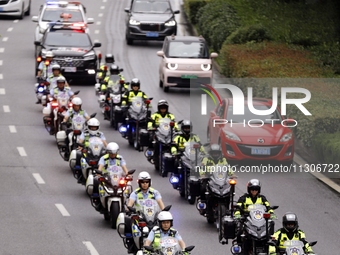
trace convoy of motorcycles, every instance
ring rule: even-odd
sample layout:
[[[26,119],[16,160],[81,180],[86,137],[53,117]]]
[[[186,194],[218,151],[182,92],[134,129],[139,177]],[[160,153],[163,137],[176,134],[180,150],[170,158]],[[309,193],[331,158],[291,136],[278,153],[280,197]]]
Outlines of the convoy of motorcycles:
[[[160,119],[158,127],[147,131],[147,125],[151,115],[151,98],[145,99],[136,96],[130,104],[122,105],[122,97],[129,83],[122,79],[122,75],[110,75],[108,63],[102,68],[97,70],[102,76],[98,78],[98,83],[94,86],[100,109],[104,116],[114,129],[118,130],[131,146],[138,151],[143,151],[146,158],[154,167],[161,177],[169,177],[169,181],[174,189],[178,191],[181,196],[191,204],[196,204],[196,208],[209,224],[215,224],[218,231],[218,239],[221,244],[227,244],[229,240],[235,240],[238,227],[242,225],[244,230],[241,236],[243,241],[241,245],[232,243],[231,254],[256,255],[267,255],[268,245],[276,245],[270,241],[274,230],[273,222],[264,205],[250,205],[239,222],[232,216],[237,207],[234,202],[236,179],[221,168],[216,167],[214,172],[208,175],[201,176],[197,170],[206,155],[200,151],[200,144],[193,142],[186,142],[184,150],[179,150],[176,155],[171,155],[171,147],[175,145],[173,139],[177,133],[174,122],[167,118]],[[120,166],[108,167],[107,174],[99,175],[98,168],[98,161],[106,152],[105,147],[101,139],[97,137],[90,137],[87,145],[79,143],[79,136],[88,129],[86,120],[78,116],[74,116],[68,124],[63,123],[65,112],[72,107],[71,99],[65,94],[51,101],[46,97],[49,93],[47,80],[39,78],[35,88],[37,98],[43,105],[43,122],[48,133],[55,136],[59,152],[62,158],[67,161],[77,182],[85,186],[85,191],[91,198],[92,207],[98,206],[93,202],[93,193],[95,182],[99,182],[99,198],[102,210],[98,210],[122,238],[124,246],[128,249],[133,241],[133,249],[128,251],[134,255],[153,254],[165,254],[170,255],[189,254],[195,247],[191,246],[182,251],[176,239],[172,237],[161,237],[161,250],[155,250],[151,247],[143,247],[144,241],[152,229],[158,225],[157,216],[160,211],[157,202],[153,199],[142,200],[140,208],[127,207],[127,201],[133,190],[132,183],[134,170],[130,170],[126,177]],[[279,254],[303,254],[303,243],[299,241],[286,241],[286,250]],[[206,202],[203,206],[199,198],[204,181],[206,185]],[[166,206],[163,211],[169,211],[172,206]],[[272,210],[279,207],[273,205]],[[92,113],[91,118],[97,115]]]

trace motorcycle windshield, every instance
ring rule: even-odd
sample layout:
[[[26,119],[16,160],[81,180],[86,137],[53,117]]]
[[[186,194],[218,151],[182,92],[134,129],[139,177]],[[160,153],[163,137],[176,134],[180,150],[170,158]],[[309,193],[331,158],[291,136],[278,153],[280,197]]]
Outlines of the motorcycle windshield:
[[[104,145],[101,139],[97,137],[91,137],[89,140],[89,150],[93,156],[100,156],[102,151],[104,147]]]
[[[181,249],[178,242],[174,237],[171,237],[167,236],[169,237],[164,237],[160,239],[161,254],[168,255],[176,255],[180,253],[178,252],[182,250]]]
[[[107,169],[108,174],[110,177],[110,181],[113,187],[114,186],[119,186],[119,183],[120,179],[124,176],[124,172],[121,166],[117,166],[113,165],[114,166],[108,166]]]
[[[298,240],[286,240],[283,245],[286,247],[286,254],[289,255],[300,255],[304,254],[303,248],[304,246],[303,242],[302,242]]]
[[[68,94],[65,92],[59,92],[58,96],[57,97],[59,107],[66,106],[67,106],[69,98]]]
[[[159,126],[158,126],[156,134],[158,141],[165,143],[167,143],[166,144],[171,142],[171,129],[170,124],[171,120],[168,118],[163,118],[159,119]]]
[[[248,206],[249,216],[248,215],[248,220],[252,225],[257,227],[258,228],[265,226],[266,223],[264,218],[263,215],[266,211],[266,207],[264,205],[260,204],[256,204]]]
[[[142,98],[140,97],[133,97],[131,103],[129,110],[130,117],[133,119],[138,120],[144,119],[146,116],[146,108],[144,107],[144,103]]]
[[[122,92],[121,91],[120,77],[117,75],[111,75],[110,77],[109,86],[111,86],[112,92],[115,94]]]
[[[86,118],[85,120],[84,116],[80,115],[75,115],[74,117],[73,115],[72,122],[72,126],[73,130],[83,130],[85,124]]]
[[[142,200],[138,200],[138,204],[141,206],[138,208],[136,208],[143,216],[146,222],[149,223],[153,223],[156,219],[156,217],[159,211],[160,211],[157,201],[153,199],[146,199]]]
[[[209,186],[212,191],[218,195],[225,195],[229,192],[231,187],[229,183],[229,180],[227,172],[223,167],[216,165],[212,167],[211,167]]]

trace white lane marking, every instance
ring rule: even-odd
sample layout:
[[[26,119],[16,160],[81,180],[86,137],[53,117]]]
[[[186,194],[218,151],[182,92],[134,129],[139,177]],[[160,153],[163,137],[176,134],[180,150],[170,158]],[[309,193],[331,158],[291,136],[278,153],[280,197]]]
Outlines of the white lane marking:
[[[99,34],[100,32],[100,30],[95,30],[95,34]]]
[[[6,41],[8,41],[8,37],[5,37],[1,40],[5,42]]]
[[[5,94],[5,89],[4,88],[0,88],[0,94],[3,95]]]
[[[3,79],[3,74],[0,74],[0,79]]]
[[[22,147],[17,147],[17,149],[19,152],[20,156],[25,157],[23,156],[27,156],[27,155],[24,148]]]
[[[103,16],[103,13],[99,13],[98,16],[101,17]]]
[[[95,248],[92,244],[91,242],[87,241],[83,241],[83,243],[90,252],[91,255],[99,255],[99,254]]]
[[[0,66],[4,65],[3,64],[3,60],[0,60]]]
[[[10,112],[10,107],[8,105],[4,105],[3,108],[4,112]]]
[[[0,53],[3,53],[5,50],[5,48],[0,48]]]
[[[105,9],[105,6],[101,6],[100,9]]]
[[[96,24],[97,25],[101,25],[101,21],[97,21]]]
[[[10,125],[9,128],[10,132],[13,133],[17,133],[16,127],[14,125]]]
[[[61,213],[63,216],[70,216],[70,215],[63,205],[61,204],[55,204],[55,205]]]
[[[42,178],[39,173],[33,173],[33,176],[36,180],[38,184],[45,184],[45,182]]]
[[[17,23],[19,22],[19,20],[15,20],[12,22]]]
[[[7,29],[7,32],[10,32],[14,29],[11,27]]]

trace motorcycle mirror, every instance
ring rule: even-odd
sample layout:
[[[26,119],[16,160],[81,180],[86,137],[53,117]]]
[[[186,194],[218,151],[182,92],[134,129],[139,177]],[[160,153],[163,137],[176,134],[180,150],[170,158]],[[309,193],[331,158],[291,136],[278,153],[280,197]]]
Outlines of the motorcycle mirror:
[[[130,85],[130,82],[127,82],[124,84],[129,85]]]
[[[144,246],[144,247],[147,251],[154,252],[154,249],[150,246]]]
[[[90,118],[94,118],[96,115],[96,113],[94,113],[90,115]]]
[[[272,246],[276,246],[276,244],[273,240],[269,240],[267,243],[267,244]]]
[[[280,207],[278,206],[271,206],[271,209],[275,210]]]
[[[128,208],[130,212],[136,213],[136,209],[132,207],[128,206],[126,207]]]
[[[165,207],[162,211],[169,211],[171,209],[172,205],[169,205]]]
[[[76,91],[75,90],[74,95],[78,95],[80,93],[79,89],[78,91]]]
[[[202,145],[205,146],[203,147],[210,146],[210,143],[206,143]]]
[[[193,250],[195,247],[196,246],[189,246],[184,249],[185,252],[189,252]]]
[[[147,99],[151,101],[152,99],[153,101],[153,97]]]
[[[128,173],[130,175],[131,175],[137,170],[135,169],[131,169],[133,170],[129,170]]]
[[[122,68],[118,70],[121,72],[123,72],[125,70]]]
[[[181,120],[177,123],[180,125],[182,124],[183,120]]]
[[[70,85],[73,83],[73,79],[70,79],[68,82],[69,86]]]
[[[311,246],[313,246],[318,242],[316,241],[312,241],[314,242],[309,242],[310,247]]]

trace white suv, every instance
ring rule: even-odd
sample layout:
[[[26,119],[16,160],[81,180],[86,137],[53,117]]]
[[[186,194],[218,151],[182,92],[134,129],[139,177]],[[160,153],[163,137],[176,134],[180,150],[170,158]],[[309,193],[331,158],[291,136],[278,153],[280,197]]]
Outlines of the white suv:
[[[39,16],[33,16],[32,21],[38,23],[35,32],[35,37],[34,41],[41,41],[44,33],[48,27],[50,22],[54,22],[58,21],[68,23],[82,23],[86,25],[89,24],[93,24],[94,22],[93,18],[86,18],[86,8],[79,2],[56,1],[52,1],[46,3],[40,7],[40,11]],[[35,51],[35,56],[38,57],[38,50],[36,46]]]
[[[12,16],[20,18],[18,19],[23,19],[25,15],[30,16],[31,0],[0,0],[0,16]]]

